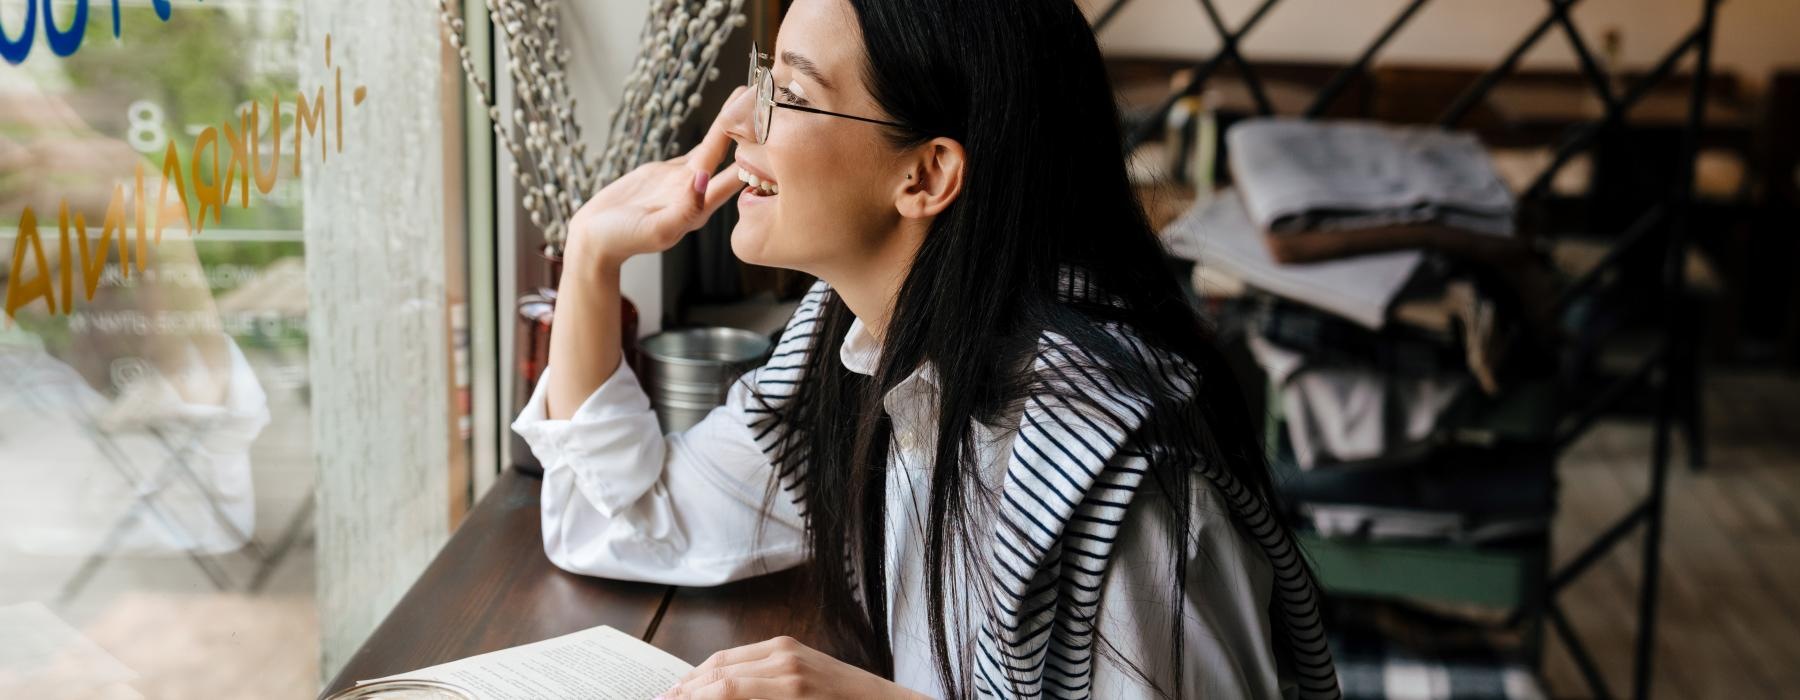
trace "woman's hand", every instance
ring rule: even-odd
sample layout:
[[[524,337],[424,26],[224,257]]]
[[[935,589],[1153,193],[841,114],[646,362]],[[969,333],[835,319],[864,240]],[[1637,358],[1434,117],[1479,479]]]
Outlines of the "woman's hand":
[[[784,636],[715,653],[661,697],[670,700],[800,700],[818,698],[840,698],[918,700],[924,696],[804,645],[790,637]]]
[[[637,339],[621,339],[620,266],[632,255],[667,250],[688,232],[696,229],[742,185],[733,166],[714,176],[713,172],[732,143],[726,128],[735,114],[741,114],[740,93],[735,91],[701,143],[687,154],[665,161],[648,163],[615,180],[586,202],[570,220],[556,307],[555,332],[551,334],[549,364],[554,380],[547,380],[546,417],[566,421],[620,365],[623,342]]]
[[[604,187],[584,204],[570,220],[566,258],[577,260],[577,264],[594,263],[618,265],[633,255],[662,252],[676,244],[686,233],[698,229],[721,206],[742,188],[734,164],[718,174],[713,173],[732,142],[724,127],[735,112],[733,106],[745,88],[739,87],[729,98],[704,139],[687,154],[662,161],[643,164]]]

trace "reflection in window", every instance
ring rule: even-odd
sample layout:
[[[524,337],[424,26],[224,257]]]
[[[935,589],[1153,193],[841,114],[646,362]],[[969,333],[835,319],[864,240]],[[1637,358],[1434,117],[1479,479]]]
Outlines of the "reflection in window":
[[[313,454],[309,429],[305,264],[299,179],[290,170],[293,159],[299,4],[286,2],[176,2],[166,22],[150,0],[119,2],[119,39],[113,37],[112,3],[93,3],[79,51],[54,55],[45,41],[47,15],[37,16],[38,42],[26,61],[0,64],[0,280],[15,298],[30,299],[0,325],[0,647],[52,655],[27,666],[24,679],[0,673],[0,696],[113,684],[120,697],[310,697],[318,687],[311,534]],[[17,39],[31,4],[53,16],[65,35],[79,4],[68,0],[0,0],[4,39]],[[255,148],[258,172],[228,174],[227,132]],[[185,183],[163,182],[167,156],[175,152]],[[104,244],[109,209],[120,229]],[[215,206],[202,192],[214,187],[224,195]],[[43,275],[37,295],[19,291]]]

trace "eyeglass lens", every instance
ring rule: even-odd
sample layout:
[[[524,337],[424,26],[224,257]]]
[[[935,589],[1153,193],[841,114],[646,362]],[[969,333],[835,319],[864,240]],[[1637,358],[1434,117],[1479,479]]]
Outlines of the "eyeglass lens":
[[[773,110],[772,80],[768,68],[762,65],[759,47],[753,44],[750,54],[749,71],[747,78],[747,87],[756,95],[756,102],[753,108],[753,120],[755,135],[758,144],[766,142]]]

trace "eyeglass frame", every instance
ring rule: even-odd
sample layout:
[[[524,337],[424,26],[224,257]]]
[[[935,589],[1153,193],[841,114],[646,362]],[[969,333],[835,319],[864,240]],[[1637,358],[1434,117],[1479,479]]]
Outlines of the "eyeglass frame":
[[[754,95],[757,101],[756,107],[764,116],[762,132],[757,141],[758,145],[765,144],[772,129],[774,108],[778,107],[803,112],[831,116],[903,129],[911,128],[904,124],[776,101],[773,94],[773,75],[772,57],[768,54],[760,52],[758,45],[753,41],[749,55],[749,69],[746,86]],[[767,94],[762,91],[757,78],[759,71],[762,77],[761,82],[767,84],[770,88]],[[770,59],[771,65],[767,66],[763,64],[763,59]]]

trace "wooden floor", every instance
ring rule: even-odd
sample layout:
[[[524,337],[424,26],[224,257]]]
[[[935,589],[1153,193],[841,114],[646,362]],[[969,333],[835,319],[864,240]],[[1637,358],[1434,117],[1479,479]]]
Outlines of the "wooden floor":
[[[1698,473],[1687,470],[1683,443],[1679,440],[1669,483],[1653,693],[1658,698],[1800,698],[1800,379],[1777,372],[1714,370],[1706,377],[1707,467]],[[1602,423],[1567,453],[1560,467],[1562,500],[1554,531],[1558,561],[1565,560],[1634,504],[1646,488],[1652,431],[1647,423],[1621,422]],[[1641,531],[1564,592],[1559,599],[1616,694],[1629,694],[1641,563]],[[1591,694],[1565,649],[1552,635],[1543,668],[1554,697],[1586,697]]]

